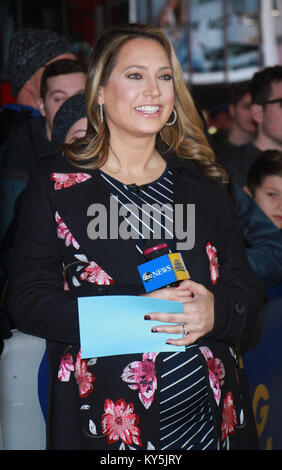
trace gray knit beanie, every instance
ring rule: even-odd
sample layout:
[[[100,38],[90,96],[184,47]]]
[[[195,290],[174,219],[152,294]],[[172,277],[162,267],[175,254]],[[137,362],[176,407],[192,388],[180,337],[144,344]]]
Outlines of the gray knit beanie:
[[[87,117],[85,102],[85,97],[83,93],[74,95],[64,102],[55,115],[53,122],[52,136],[51,140],[53,144],[57,147],[63,145],[67,134],[72,125],[81,119]]]
[[[51,60],[60,55],[66,53],[72,53],[70,46],[64,37],[55,32],[47,30],[26,28],[15,32],[10,40],[8,59],[8,72],[12,90],[12,94],[16,96],[28,79],[29,79],[42,67]]]

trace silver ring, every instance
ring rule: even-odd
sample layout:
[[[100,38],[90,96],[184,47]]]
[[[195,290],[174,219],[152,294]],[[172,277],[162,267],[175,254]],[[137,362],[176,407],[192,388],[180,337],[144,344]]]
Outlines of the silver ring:
[[[183,326],[183,337],[187,336],[188,332],[186,329],[184,322],[182,326]]]

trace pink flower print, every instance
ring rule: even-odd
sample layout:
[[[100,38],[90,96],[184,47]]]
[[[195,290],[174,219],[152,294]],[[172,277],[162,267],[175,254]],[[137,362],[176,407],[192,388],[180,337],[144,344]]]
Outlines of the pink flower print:
[[[211,350],[207,347],[199,347],[206,360],[209,372],[209,380],[212,391],[217,404],[218,406],[220,401],[221,395],[221,387],[224,382],[225,373],[225,369],[223,364],[221,360],[213,357]]]
[[[80,280],[85,280],[91,283],[101,285],[109,285],[114,284],[114,280],[95,262],[91,261],[80,275]]]
[[[81,352],[79,352],[76,359],[74,376],[79,387],[79,393],[80,397],[84,398],[88,396],[92,391],[93,389],[93,385],[92,385],[95,381],[96,379],[94,375],[90,372],[87,369],[87,361],[82,359],[81,358]]]
[[[125,444],[130,445],[133,443],[137,445],[142,446],[140,438],[140,430],[137,425],[139,422],[139,416],[134,413],[134,407],[132,403],[127,404],[123,399],[119,399],[116,403],[109,399],[105,399],[104,409],[105,413],[102,415],[101,424],[102,433],[107,435],[107,440],[110,445],[121,439]]]
[[[70,289],[66,279],[65,271],[63,268],[63,274],[62,272],[63,276],[63,283],[64,291],[69,291]]]
[[[209,241],[207,244],[206,242],[206,250],[208,257],[210,261],[210,266],[211,282],[215,285],[217,282],[219,276],[218,265],[217,249],[214,246],[213,247]]]
[[[58,373],[58,379],[63,382],[67,382],[69,381],[71,372],[74,371],[74,367],[72,355],[69,353],[67,354],[61,358],[61,360]]]
[[[155,361],[158,353],[144,353],[141,361],[135,361],[126,366],[123,372],[121,377],[123,381],[129,384],[129,388],[134,390],[138,390],[138,394],[139,398],[146,409],[148,409],[153,401],[155,392],[157,388],[157,379],[155,373]]]
[[[65,245],[68,246],[72,245],[77,249],[81,248],[80,247],[80,246],[72,235],[68,228],[67,227],[58,213],[59,212],[56,212],[55,217],[55,219],[57,223],[57,234],[58,238],[66,240],[65,241]]]
[[[236,412],[233,401],[233,396],[231,391],[229,392],[228,392],[225,399],[224,398],[224,403],[222,413],[222,421],[221,428],[222,434],[221,438],[223,442],[228,436],[228,434],[232,434],[232,436],[235,432],[235,426],[237,423],[237,419]]]
[[[92,176],[86,173],[51,173],[50,177],[50,181],[51,180],[55,181],[54,188],[56,190],[58,190],[72,186],[78,183],[80,183],[92,178]]]

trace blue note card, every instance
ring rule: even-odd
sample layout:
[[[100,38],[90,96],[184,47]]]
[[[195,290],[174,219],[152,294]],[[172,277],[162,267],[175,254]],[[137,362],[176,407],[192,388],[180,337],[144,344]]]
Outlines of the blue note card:
[[[78,298],[79,326],[80,330],[81,352],[82,358],[88,358],[127,354],[149,352],[168,352],[185,351],[185,346],[178,346],[166,344],[166,339],[179,339],[182,335],[176,334],[152,333],[151,328],[162,323],[150,320],[144,320],[144,315],[155,312],[176,313],[183,313],[183,306],[181,302],[176,302],[136,296],[114,296],[100,296],[84,297]]]

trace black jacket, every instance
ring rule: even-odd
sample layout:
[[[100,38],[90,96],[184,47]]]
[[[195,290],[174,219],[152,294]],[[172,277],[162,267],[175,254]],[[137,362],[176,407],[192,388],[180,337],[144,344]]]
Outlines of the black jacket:
[[[67,383],[58,380],[58,371],[62,357],[70,350],[74,361],[79,351],[79,334],[77,297],[93,295],[138,295],[144,292],[136,267],[144,261],[131,240],[88,239],[87,230],[90,221],[86,211],[93,202],[103,204],[109,210],[109,191],[98,171],[84,170],[69,165],[61,155],[41,159],[37,164],[23,198],[17,235],[10,270],[8,294],[8,307],[17,328],[27,333],[46,338],[48,347],[52,382],[49,403],[48,442],[49,448],[91,448],[115,449],[102,439],[87,439],[81,421],[80,407],[85,403],[78,394],[75,380]],[[253,437],[250,433],[251,410],[244,402],[241,382],[238,384],[239,365],[234,346],[244,332],[253,326],[264,296],[264,289],[254,275],[246,259],[240,229],[227,191],[208,179],[196,166],[177,157],[165,157],[174,174],[174,204],[195,204],[196,214],[196,235],[194,248],[182,253],[192,280],[203,284],[215,294],[215,324],[212,332],[198,341],[198,345],[206,347],[224,364],[226,375],[221,391],[222,397],[220,405],[216,404],[210,388],[210,398],[219,447],[224,447],[229,439],[231,448],[252,448]],[[116,376],[123,367],[134,359],[131,355],[100,359],[94,366],[96,411],[102,415],[104,398],[111,393],[117,398],[128,396],[128,401],[132,401],[132,390],[121,389]],[[114,285],[95,285],[85,281],[77,287],[71,284],[77,265],[76,254],[83,255],[89,261],[95,261],[114,281]],[[148,416],[135,404],[144,423],[143,433],[153,439],[158,449],[158,398]],[[222,424],[227,397],[231,396],[236,412],[235,429],[225,434]],[[58,176],[84,172],[88,175],[86,180],[61,189],[54,186],[54,174]],[[218,250],[219,277],[215,285],[211,281],[210,262],[205,248],[208,242]],[[58,220],[63,222],[70,236],[66,246],[66,239],[58,239]],[[68,291],[64,290],[63,268],[74,268],[69,277]],[[209,366],[202,356],[208,384],[210,375]],[[161,354],[155,366],[158,378],[161,370]]]

